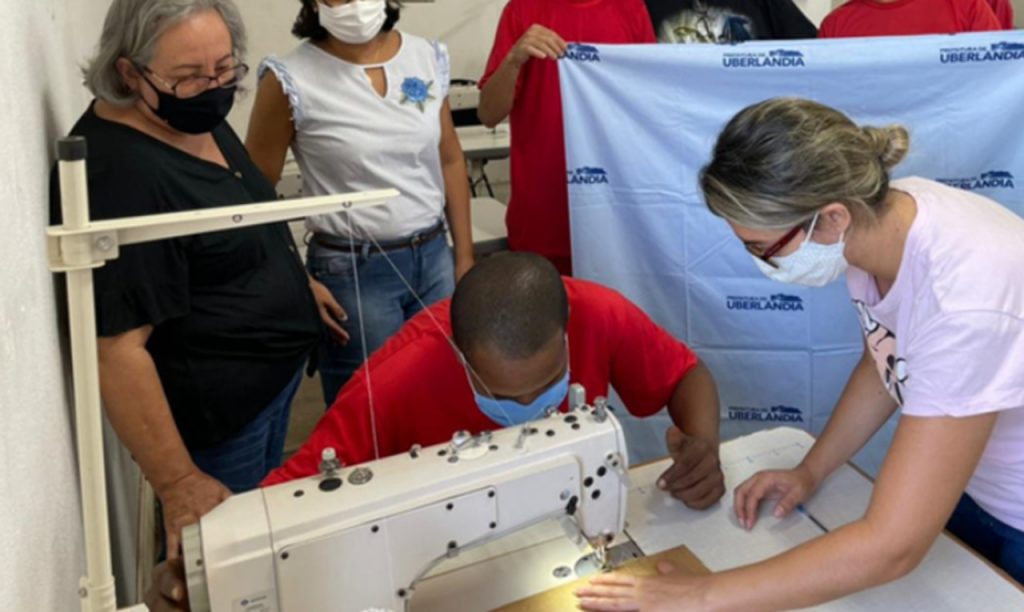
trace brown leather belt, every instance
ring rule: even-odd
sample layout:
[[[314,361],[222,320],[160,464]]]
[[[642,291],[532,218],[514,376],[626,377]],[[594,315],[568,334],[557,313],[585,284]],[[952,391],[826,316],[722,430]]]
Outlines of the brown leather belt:
[[[446,230],[443,222],[439,222],[434,226],[422,232],[417,233],[408,238],[396,241],[380,242],[376,244],[354,241],[350,243],[347,239],[320,233],[314,233],[311,240],[319,246],[327,249],[349,253],[362,253],[377,250],[379,244],[379,250],[386,251],[394,251],[418,247],[444,234]]]

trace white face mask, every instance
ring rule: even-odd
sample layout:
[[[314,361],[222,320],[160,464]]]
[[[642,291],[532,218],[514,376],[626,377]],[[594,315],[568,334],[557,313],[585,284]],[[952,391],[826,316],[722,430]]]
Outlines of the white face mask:
[[[355,1],[333,7],[320,3],[318,7],[319,23],[333,36],[344,43],[355,44],[363,44],[374,38],[381,30],[386,18],[386,0],[353,0]]]
[[[766,276],[775,281],[812,287],[823,287],[836,280],[845,272],[848,266],[843,254],[845,246],[844,235],[836,244],[826,245],[811,242],[810,239],[818,219],[817,213],[813,220],[806,239],[796,251],[784,257],[775,257],[771,259],[778,267],[774,268],[759,258],[752,256],[756,264]]]

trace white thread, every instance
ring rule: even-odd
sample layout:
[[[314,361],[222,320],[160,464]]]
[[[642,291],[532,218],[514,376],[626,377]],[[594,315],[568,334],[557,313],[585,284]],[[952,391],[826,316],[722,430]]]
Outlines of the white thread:
[[[359,320],[362,353],[367,389],[370,421],[375,461],[380,459],[379,443],[376,424],[375,406],[370,371],[370,366],[366,341],[365,326],[362,307],[357,255],[354,247],[353,228],[353,221],[349,212],[345,211],[343,216],[348,222],[350,249],[350,253],[352,261],[353,277],[355,285],[357,313]]]
[[[471,377],[475,378],[483,388],[486,395],[492,399],[497,399],[479,375],[472,367],[464,354],[460,351],[453,338],[446,331],[424,302],[408,280],[404,276],[375,238],[370,232],[360,231],[379,252],[421,307],[421,311],[425,312],[453,350]],[[355,221],[347,211],[343,217],[347,220],[351,254],[353,261],[353,274],[356,284],[357,310],[360,320],[360,332],[362,336],[362,343],[364,367],[366,371],[366,380],[368,397],[370,406],[371,428],[374,439],[375,458],[379,459],[379,446],[377,438],[374,404],[366,345],[365,330],[363,322],[360,291],[353,238],[356,227]],[[498,406],[507,422],[513,422],[510,416],[499,403]]]

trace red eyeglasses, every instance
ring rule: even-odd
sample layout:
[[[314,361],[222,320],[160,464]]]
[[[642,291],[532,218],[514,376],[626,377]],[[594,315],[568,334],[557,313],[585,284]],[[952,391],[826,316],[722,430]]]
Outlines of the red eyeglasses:
[[[788,245],[804,227],[804,223],[787,232],[785,235],[762,252],[758,252],[749,244],[745,245],[748,251],[756,257],[774,268],[779,267],[771,261],[771,258]]]

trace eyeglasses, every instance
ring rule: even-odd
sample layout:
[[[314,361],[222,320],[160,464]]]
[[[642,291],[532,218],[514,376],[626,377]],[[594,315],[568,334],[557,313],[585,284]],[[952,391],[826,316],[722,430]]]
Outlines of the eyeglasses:
[[[142,72],[151,76],[158,81],[178,99],[188,99],[199,95],[210,89],[211,84],[215,83],[220,87],[233,87],[243,80],[250,70],[249,66],[244,63],[239,63],[231,67],[223,69],[212,76],[196,75],[187,77],[171,82],[158,75],[147,67],[136,67]]]
[[[804,229],[806,224],[802,224],[793,228],[777,241],[762,251],[749,244],[743,245],[751,254],[775,269],[779,266],[770,260],[780,251],[786,247],[797,235],[800,231]]]

